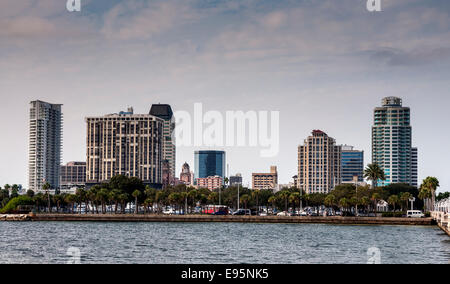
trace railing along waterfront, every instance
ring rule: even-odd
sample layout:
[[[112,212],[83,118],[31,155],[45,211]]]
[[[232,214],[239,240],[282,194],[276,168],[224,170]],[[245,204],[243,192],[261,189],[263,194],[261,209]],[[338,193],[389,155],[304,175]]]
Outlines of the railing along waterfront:
[[[431,214],[432,218],[436,221],[439,226],[450,235],[450,224],[449,220],[450,208],[450,198],[448,198],[435,203],[434,210]]]

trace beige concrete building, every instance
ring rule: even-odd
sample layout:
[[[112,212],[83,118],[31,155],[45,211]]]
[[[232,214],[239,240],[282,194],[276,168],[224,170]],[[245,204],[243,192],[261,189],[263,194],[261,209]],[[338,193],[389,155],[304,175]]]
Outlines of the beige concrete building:
[[[277,166],[271,166],[270,169],[270,173],[253,173],[252,176],[252,189],[259,189],[257,190],[269,189],[273,190],[277,188],[278,180]]]
[[[100,117],[90,117],[86,118],[87,128],[87,171],[86,178],[88,184],[97,183],[110,180],[114,175],[125,175],[131,177],[138,177],[145,183],[157,186],[162,184],[162,151],[163,129],[164,121],[160,118],[147,114],[134,114],[132,107],[126,112],[121,112],[118,114],[112,114]]]
[[[223,184],[223,178],[219,176],[210,176],[212,177],[201,178],[197,178],[197,188],[206,188],[210,190],[219,189]]]
[[[304,141],[304,145],[298,147],[298,167],[297,186],[309,194],[314,193],[329,193],[336,185],[340,184],[342,179],[341,174],[341,146],[337,146],[335,140],[322,131],[318,130],[314,130],[311,135]]]

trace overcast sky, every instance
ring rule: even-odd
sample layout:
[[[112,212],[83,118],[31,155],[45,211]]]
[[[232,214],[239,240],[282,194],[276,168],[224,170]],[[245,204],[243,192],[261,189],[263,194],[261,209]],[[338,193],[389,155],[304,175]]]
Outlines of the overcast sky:
[[[368,13],[365,0],[290,0],[284,1],[262,0],[203,0],[155,1],[82,0],[82,12],[68,13],[65,0],[0,0],[0,91],[2,110],[0,114],[0,184],[17,183],[27,186],[28,140],[28,103],[35,99],[64,104],[64,139],[63,162],[85,159],[85,117],[117,112],[133,105],[136,113],[148,113],[152,103],[169,103],[176,110],[192,111],[194,103],[201,102],[205,111],[252,110],[280,111],[280,153],[274,158],[260,158],[260,148],[225,148],[231,173],[242,172],[245,184],[250,182],[251,172],[268,172],[270,165],[278,165],[281,183],[288,183],[297,171],[297,146],[315,129],[322,129],[341,144],[350,144],[365,151],[366,164],[371,160],[371,128],[373,121],[373,108],[381,104],[382,96],[399,96],[412,111],[413,145],[419,148],[419,179],[431,175],[439,178],[443,190],[450,190],[449,157],[450,123],[450,2],[446,0],[383,0],[383,13]],[[193,147],[179,147],[177,151],[177,175],[183,162],[193,163]]]

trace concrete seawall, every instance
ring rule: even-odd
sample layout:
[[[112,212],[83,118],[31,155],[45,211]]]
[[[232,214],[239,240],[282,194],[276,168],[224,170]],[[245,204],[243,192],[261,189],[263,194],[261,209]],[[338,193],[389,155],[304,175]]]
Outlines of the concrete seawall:
[[[26,214],[1,214],[0,217],[0,221],[29,221],[31,220],[31,216]]]
[[[433,225],[434,221],[430,218],[422,218],[418,219],[406,218],[387,218],[365,217],[298,217],[264,216],[220,216],[198,215],[176,216],[152,215],[135,215],[131,214],[127,215],[98,214],[90,214],[86,215],[82,214],[38,214],[31,217],[31,221],[71,221],[76,222],[80,221],[101,222],[188,222],[205,223],[218,222],[251,223],[301,223],[357,225]]]

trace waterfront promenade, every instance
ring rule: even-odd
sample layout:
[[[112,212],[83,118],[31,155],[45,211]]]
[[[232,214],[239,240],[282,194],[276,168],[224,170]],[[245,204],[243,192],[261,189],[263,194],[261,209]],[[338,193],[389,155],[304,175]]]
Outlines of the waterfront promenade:
[[[214,222],[237,223],[294,223],[317,224],[331,224],[354,225],[431,225],[435,224],[432,218],[392,218],[370,217],[297,217],[271,216],[222,216],[200,215],[167,215],[115,214],[37,214],[30,217],[30,221],[72,221],[76,222],[80,221],[101,222],[184,222],[203,223]]]

